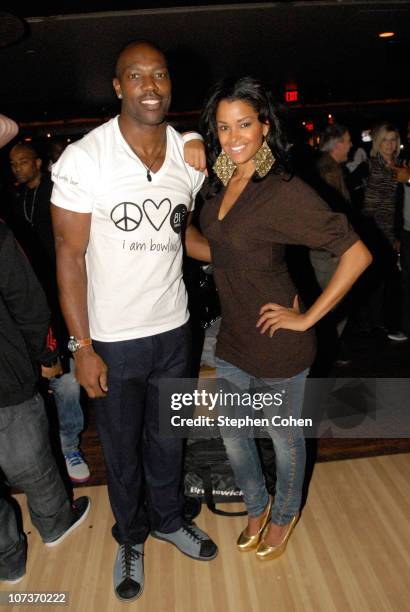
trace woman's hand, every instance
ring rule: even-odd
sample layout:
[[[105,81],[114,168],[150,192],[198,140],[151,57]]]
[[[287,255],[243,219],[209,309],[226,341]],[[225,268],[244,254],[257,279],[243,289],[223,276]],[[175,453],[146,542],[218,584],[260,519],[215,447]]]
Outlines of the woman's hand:
[[[268,303],[262,306],[260,310],[260,317],[255,327],[260,327],[260,333],[262,334],[268,331],[271,338],[278,329],[288,329],[296,331],[304,331],[309,328],[306,315],[300,312],[298,295],[294,297],[293,308],[287,308],[275,303]]]

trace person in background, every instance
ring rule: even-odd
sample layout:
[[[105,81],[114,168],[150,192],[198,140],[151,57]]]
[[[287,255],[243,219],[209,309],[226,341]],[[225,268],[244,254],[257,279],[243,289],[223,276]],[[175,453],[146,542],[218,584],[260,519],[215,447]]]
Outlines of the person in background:
[[[209,242],[215,280],[221,301],[222,321],[216,349],[217,377],[246,392],[255,389],[280,393],[283,401],[279,414],[298,418],[302,410],[305,382],[315,351],[313,326],[339,302],[371,261],[369,252],[349,225],[345,216],[332,211],[309,186],[287,172],[285,140],[269,93],[258,80],[251,77],[219,82],[213,89],[204,105],[200,123],[207,151],[209,180],[206,199],[201,212],[201,229]],[[237,547],[240,552],[256,551],[257,560],[266,561],[277,558],[284,552],[290,535],[299,518],[305,466],[305,444],[300,428],[268,427],[267,431],[273,442],[276,458],[276,488],[274,500],[269,499],[254,438],[241,436],[239,430],[224,438],[225,446],[248,511],[248,524],[238,538]],[[289,244],[303,244],[311,248],[328,250],[339,258],[337,268],[323,292],[305,313],[289,275],[285,259],[285,247]],[[194,256],[198,248],[197,235],[187,235],[187,253]],[[272,408],[265,404],[262,411],[265,417],[271,416]]]
[[[392,170],[394,179],[403,185],[404,193],[402,219],[400,235],[400,249],[399,253],[400,259],[401,306],[401,330],[394,332],[388,334],[389,339],[396,341],[406,341],[410,336],[410,122],[407,123],[407,141],[402,150],[399,164],[393,167]]]
[[[69,141],[67,139],[59,138],[53,138],[49,143],[48,149],[47,154],[48,152],[48,160],[47,171],[51,174],[52,165],[57,162],[59,158],[65,149]]]
[[[350,134],[346,126],[334,123],[326,127],[321,135],[319,147],[321,152],[316,165],[317,176],[313,184],[320,195],[333,211],[344,214],[355,229],[358,224],[357,220],[358,214],[352,206],[349,190],[346,183],[346,172],[345,167],[352,144]],[[342,335],[347,323],[351,306],[349,296],[346,296],[329,315],[322,324],[326,324],[324,330],[320,335],[319,349],[323,349],[324,354],[321,358],[323,362],[328,362],[328,368],[334,360],[335,365],[346,365],[350,362],[346,346],[342,339]],[[309,254],[311,263],[318,283],[322,291],[326,287],[333,275],[339,262],[339,258],[326,250],[311,249]]]
[[[54,241],[51,221],[50,206],[52,184],[49,174],[43,171],[41,158],[31,143],[20,142],[13,146],[9,155],[11,169],[20,187],[19,195],[14,204],[13,213],[14,220],[13,229],[29,258],[46,294],[52,316],[52,328],[56,338],[60,355],[54,363],[50,362],[49,367],[56,367],[58,375],[49,378],[49,388],[53,394],[58,414],[59,435],[68,475],[73,483],[85,483],[90,477],[89,468],[79,448],[80,434],[84,427],[84,419],[82,407],[80,403],[80,386],[74,377],[74,362],[67,348],[68,335],[59,304],[56,277],[56,267]]]
[[[348,188],[353,208],[357,211],[361,211],[363,204],[365,189],[369,171],[368,157],[368,143],[363,141],[364,134],[356,130],[351,131],[352,139],[352,144],[346,164],[347,171],[345,178],[346,184]]]
[[[397,265],[401,224],[401,214],[403,202],[403,186],[395,177],[395,169],[398,164],[398,158],[400,151],[400,136],[396,127],[385,122],[374,129],[372,135],[372,145],[369,164],[369,172],[362,211],[364,219],[363,228],[363,238],[373,254],[373,264],[363,279],[362,302],[360,316],[363,330],[371,331],[377,328],[394,334],[399,326],[400,299],[399,294],[399,273]]]
[[[26,494],[31,520],[47,546],[56,546],[87,518],[90,507],[90,499],[84,496],[70,503],[50,447],[47,417],[42,399],[37,389],[41,361],[47,353],[46,340],[49,324],[49,312],[45,296],[27,259],[6,224],[0,221],[0,467],[11,487],[17,488]],[[0,581],[9,584],[14,584],[22,580],[26,572],[27,542],[25,535],[20,531],[13,506],[2,493],[0,499]],[[5,145],[17,132],[17,126],[12,120],[0,115],[0,147]]]

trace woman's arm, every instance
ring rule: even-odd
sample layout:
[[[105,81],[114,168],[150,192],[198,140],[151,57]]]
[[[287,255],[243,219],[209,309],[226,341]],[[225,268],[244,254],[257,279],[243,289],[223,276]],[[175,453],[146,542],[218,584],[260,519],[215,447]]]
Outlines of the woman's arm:
[[[298,302],[298,296],[296,296],[292,308],[287,308],[275,303],[270,303],[263,305],[260,311],[260,317],[256,324],[262,334],[268,332],[270,337],[279,329],[288,329],[296,331],[304,331],[310,328],[331,310],[347,293],[358,278],[370,264],[372,260],[372,256],[362,241],[358,240],[346,251],[341,256],[338,265],[328,285],[306,313],[300,313]]]

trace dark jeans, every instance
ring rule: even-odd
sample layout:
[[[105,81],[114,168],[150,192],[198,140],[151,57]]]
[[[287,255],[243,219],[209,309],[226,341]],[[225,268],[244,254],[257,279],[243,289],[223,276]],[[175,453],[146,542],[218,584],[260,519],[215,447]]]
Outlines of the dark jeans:
[[[48,422],[41,396],[37,393],[34,397],[18,405],[0,408],[0,466],[11,486],[17,488],[26,494],[32,523],[39,531],[44,542],[52,541],[67,529],[71,522],[72,512],[70,503],[51,451],[48,430]],[[1,496],[0,501],[0,579],[14,579],[24,572],[26,549],[25,536],[18,531],[15,513],[10,503]]]
[[[95,349],[108,366],[108,393],[106,397],[93,400],[96,416],[97,425],[107,468],[108,492],[116,523],[113,528],[113,535],[119,544],[128,543],[134,544],[144,542],[151,529],[163,532],[173,532],[181,527],[183,506],[182,483],[182,468],[183,440],[159,437],[159,381],[163,378],[177,378],[189,376],[190,328],[188,323],[179,328],[153,336],[132,340],[107,343],[94,341]]]
[[[403,230],[401,236],[401,243],[400,248],[401,256],[400,258],[401,266],[401,327],[405,334],[410,337],[410,231]]]
[[[396,331],[399,327],[400,311],[400,294],[399,290],[400,280],[398,269],[396,264],[397,256],[390,245],[378,252],[373,251],[374,261],[359,280],[354,290],[356,306],[355,319],[363,331],[370,331],[375,328],[385,327],[392,331]]]

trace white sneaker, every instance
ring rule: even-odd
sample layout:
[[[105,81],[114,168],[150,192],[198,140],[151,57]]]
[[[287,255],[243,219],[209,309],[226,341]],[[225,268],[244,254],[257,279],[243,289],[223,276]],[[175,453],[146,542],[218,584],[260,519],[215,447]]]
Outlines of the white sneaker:
[[[67,470],[70,480],[74,483],[83,483],[88,481],[90,477],[90,472],[88,466],[79,450],[75,450],[64,454]]]
[[[407,335],[400,331],[399,332],[386,334],[388,335],[386,336],[391,340],[399,342],[407,341],[408,339]]]

